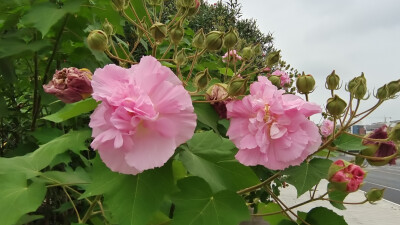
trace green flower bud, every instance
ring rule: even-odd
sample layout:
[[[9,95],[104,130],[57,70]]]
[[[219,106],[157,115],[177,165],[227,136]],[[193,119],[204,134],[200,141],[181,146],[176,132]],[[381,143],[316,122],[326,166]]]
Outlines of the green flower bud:
[[[93,50],[100,51],[104,51],[108,49],[108,40],[107,35],[104,31],[100,30],[94,30],[90,32],[87,38],[87,40],[89,47]]]
[[[205,45],[205,36],[203,30],[203,28],[201,28],[201,29],[197,31],[193,38],[192,43],[192,44],[195,48],[204,49]]]
[[[118,11],[122,11],[127,8],[129,4],[129,0],[112,0],[113,5],[116,10]]]
[[[262,48],[260,43],[259,43],[255,45],[254,45],[252,49],[253,49],[254,54],[257,56],[261,54],[262,54]]]
[[[280,84],[281,80],[280,82],[280,77],[275,75],[272,75],[267,78],[271,81],[272,84],[279,88],[281,87]]]
[[[197,87],[197,90],[202,90],[207,87],[208,84],[211,79],[211,77],[208,71],[208,68],[204,69],[206,70],[197,73],[194,78],[194,86]]]
[[[242,49],[242,58],[246,60],[250,60],[254,55],[254,53],[253,49],[249,46]]]
[[[382,199],[384,194],[385,189],[381,189],[374,188],[370,189],[367,193],[365,193],[366,200],[367,199],[371,204]]]
[[[219,31],[212,31],[206,35],[205,44],[205,48],[210,51],[219,50],[220,50],[223,45],[223,41],[224,33]]]
[[[239,39],[238,33],[235,28],[230,27],[229,31],[225,34],[224,39],[224,43],[225,47],[229,49],[232,48],[238,43]]]
[[[171,29],[169,33],[169,36],[172,42],[176,45],[180,44],[179,43],[182,39],[184,35],[184,30],[180,23],[179,25],[176,26]]]
[[[177,52],[174,56],[174,62],[178,65],[186,65],[188,61],[188,59],[184,49],[181,49],[181,50]]]
[[[200,4],[199,0],[195,0],[192,5],[188,8],[187,15],[188,16],[192,16],[198,13],[198,12],[200,8],[200,6],[199,8]]]
[[[147,3],[152,6],[160,6],[163,1],[164,0],[147,0]]]
[[[304,75],[304,72],[303,75],[299,76],[296,81],[296,86],[299,93],[303,94],[307,94],[311,93],[314,89],[315,85],[315,80],[312,75]]]
[[[270,52],[267,57],[266,62],[265,62],[267,67],[272,68],[272,66],[279,62],[280,56],[280,50],[278,51]]]
[[[379,88],[376,93],[375,97],[380,100],[385,100],[389,98],[390,97],[389,92],[388,86],[386,83],[385,85]]]
[[[326,108],[329,114],[336,118],[342,114],[343,114],[344,111],[347,105],[347,103],[342,99],[338,96],[336,95],[333,97],[328,99],[327,102]]]
[[[393,81],[387,84],[388,88],[389,95],[392,97],[393,96],[399,92],[400,90],[400,80],[396,80],[398,81]]]
[[[356,77],[351,80],[348,84],[347,86],[347,90],[352,94],[354,98],[359,99],[363,99],[365,95],[367,92],[366,78],[364,77],[364,73],[363,73],[358,77]]]
[[[178,0],[177,3],[179,6],[187,8],[190,7],[195,4],[196,1],[194,0]]]
[[[400,141],[400,123],[397,123],[395,127],[392,128],[389,135],[389,139],[395,142],[399,143]]]
[[[114,34],[114,32],[112,24],[106,19],[106,20],[103,24],[102,26],[105,33],[109,36]]]
[[[244,79],[237,76],[231,80],[228,85],[228,92],[229,96],[236,96],[245,94],[247,89],[247,83],[248,79]]]
[[[159,43],[161,43],[167,35],[167,26],[164,24],[157,22],[150,27],[150,32],[153,38]]]
[[[335,70],[333,70],[331,74],[327,76],[326,81],[326,88],[329,90],[338,90],[340,79],[338,75],[336,73],[335,75]]]

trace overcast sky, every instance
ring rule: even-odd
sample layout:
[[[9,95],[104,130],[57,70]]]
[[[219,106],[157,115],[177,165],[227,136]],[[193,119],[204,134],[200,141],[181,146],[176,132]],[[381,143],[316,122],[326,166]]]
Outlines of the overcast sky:
[[[375,90],[390,81],[400,79],[400,0],[336,0],[332,1],[310,0],[238,0],[242,5],[243,18],[255,18],[260,29],[265,33],[273,33],[275,47],[282,50],[282,58],[300,71],[311,74],[316,78],[317,84],[316,92],[310,95],[310,99],[324,106],[330,92],[324,88],[325,79],[334,69],[344,83],[364,72],[371,95],[370,99],[361,103],[361,110],[371,107],[377,101],[372,95]],[[374,122],[383,121],[385,116],[389,120],[400,120],[400,98],[386,102],[365,120],[366,124]],[[348,100],[348,93],[344,92],[337,92],[344,99]],[[216,0],[208,0],[210,4]]]

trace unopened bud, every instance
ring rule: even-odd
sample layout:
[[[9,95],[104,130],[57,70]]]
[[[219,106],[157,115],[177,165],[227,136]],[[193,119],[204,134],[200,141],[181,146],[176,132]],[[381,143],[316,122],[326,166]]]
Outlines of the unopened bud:
[[[379,88],[376,93],[375,97],[380,100],[385,100],[389,98],[390,97],[389,93],[388,86],[386,83],[385,85]]]
[[[128,7],[129,1],[130,0],[112,0],[113,5],[116,10],[118,11],[122,11]]]
[[[171,29],[169,33],[169,36],[172,42],[176,45],[180,44],[179,43],[182,39],[184,35],[184,30],[183,28],[180,24],[176,26]]]
[[[161,43],[167,35],[167,27],[166,25],[162,23],[156,22],[150,28],[150,32],[153,38],[159,43]]]
[[[177,3],[178,4],[182,7],[186,7],[184,8],[190,7],[195,4],[195,0],[178,0]]]
[[[205,48],[210,51],[219,50],[220,50],[223,45],[223,41],[224,33],[219,31],[211,31],[211,32],[207,34],[205,41]]]
[[[242,49],[242,58],[246,60],[250,60],[254,55],[254,53],[253,49],[249,46]]]
[[[326,81],[326,88],[329,90],[337,90],[339,86],[340,79],[338,75],[334,72],[336,71],[334,69],[331,74],[327,76]]]
[[[262,48],[260,43],[257,44],[252,47],[254,48],[252,48],[255,55],[256,56],[263,54],[262,53]]]
[[[395,142],[399,143],[400,141],[400,123],[397,123],[396,126],[394,126],[391,130],[389,135],[389,139]]]
[[[200,7],[198,6],[200,6],[200,2],[199,0],[195,0],[192,5],[188,8],[187,12],[187,16],[192,16],[198,13]]]
[[[225,47],[229,49],[234,47],[238,42],[239,38],[236,29],[235,29],[231,27],[227,33],[225,34],[224,39],[224,43]]]
[[[307,94],[311,93],[314,89],[315,85],[315,80],[312,75],[304,75],[304,72],[303,75],[299,76],[296,81],[296,86],[299,93],[303,94]]]
[[[338,96],[336,95],[333,97],[328,99],[327,102],[326,108],[329,114],[336,118],[342,114],[343,114],[344,111],[347,105],[347,103],[342,99]]]
[[[176,53],[174,57],[174,62],[178,65],[186,65],[188,61],[188,59],[184,49],[182,49]]]
[[[205,45],[205,36],[203,30],[203,28],[201,28],[201,29],[197,31],[193,38],[192,43],[192,44],[195,48],[204,49]]]
[[[388,90],[389,94],[391,97],[397,94],[400,90],[400,80],[396,80],[398,81],[393,81],[389,83],[388,83],[387,87],[388,85]]]
[[[202,90],[207,87],[208,84],[211,79],[211,77],[208,71],[208,68],[204,69],[206,70],[197,73],[194,78],[194,86],[197,87],[197,90]]]
[[[278,51],[270,52],[267,57],[266,62],[266,66],[272,68],[273,66],[274,65],[279,62],[280,56],[280,50]]]
[[[247,89],[247,83],[248,79],[244,79],[237,76],[231,80],[228,85],[228,92],[229,96],[236,96],[245,94]]]
[[[107,20],[103,23],[102,27],[103,25],[103,29],[105,33],[109,36],[114,34],[114,32],[112,24],[106,19]]]
[[[281,87],[280,85],[281,81],[279,76],[273,75],[269,76],[268,78],[271,82],[272,84],[279,88]]]
[[[385,189],[381,189],[373,188],[371,189],[366,193],[365,194],[366,199],[370,202],[368,203],[373,203],[382,199],[384,194]]]
[[[352,94],[354,98],[359,99],[363,99],[365,95],[367,92],[366,78],[364,77],[364,73],[363,73],[359,76],[354,78],[349,82],[347,86],[347,90]]]
[[[100,30],[94,30],[89,33],[87,40],[89,46],[92,50],[103,51],[107,50],[108,48],[108,40],[107,35],[104,31]]]

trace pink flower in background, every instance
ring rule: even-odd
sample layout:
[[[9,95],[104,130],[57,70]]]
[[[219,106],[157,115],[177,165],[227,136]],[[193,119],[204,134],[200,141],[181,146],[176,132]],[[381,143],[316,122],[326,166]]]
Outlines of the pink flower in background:
[[[277,70],[275,71],[270,75],[272,75],[279,76],[280,78],[282,88],[286,84],[290,84],[291,81],[289,76],[285,71]]]
[[[87,69],[80,69],[73,67],[68,68],[64,68],[61,70],[57,70],[52,79],[47,85],[43,85],[43,88],[46,93],[53,94],[58,98],[65,103],[72,103],[77,102],[90,96],[93,91],[91,85],[92,73]]]
[[[297,96],[289,94],[283,95],[284,91],[278,89],[265,77],[259,76],[258,81],[250,85],[250,95],[246,96],[241,100],[233,101],[227,104],[227,115],[231,122],[227,134],[239,150],[236,155],[236,159],[243,164],[248,166],[261,165],[274,170],[281,170],[292,165],[299,165],[309,155],[317,150],[321,143],[321,138],[317,126],[306,118],[314,114],[321,112],[320,106],[305,101]]]
[[[337,172],[333,173],[329,179],[329,181],[335,186],[339,188],[340,191],[343,187],[342,191],[351,192],[357,191],[362,183],[364,178],[365,178],[365,172],[357,165],[346,162],[346,163],[342,160],[338,160],[333,163],[336,167],[332,167],[329,169]]]
[[[332,121],[328,119],[327,119],[325,120],[324,120],[320,128],[321,133],[323,137],[327,137],[332,134],[332,133],[334,129],[334,125],[333,121]]]
[[[190,96],[183,86],[181,82],[170,69],[161,65],[153,56],[146,56],[141,59],[140,63],[127,69],[114,65],[108,65],[101,69],[97,69],[94,74],[92,84],[94,92],[93,98],[102,102],[91,116],[90,127],[94,129],[92,135],[94,139],[90,147],[98,150],[101,158],[112,171],[128,174],[136,174],[148,169],[162,166],[174,154],[175,148],[192,137],[196,124],[196,119]]]
[[[390,165],[395,165],[396,163],[396,159],[395,155],[398,151],[396,145],[393,141],[379,142],[364,139],[362,143],[370,148],[375,150],[372,156],[377,157],[384,157],[393,156],[387,163]],[[388,137],[387,129],[388,129],[386,125],[383,125],[383,126],[377,129],[376,129],[371,133],[367,135],[368,138],[377,139],[387,139]],[[385,164],[386,160],[367,159],[368,162],[373,165],[378,165],[377,163],[381,162],[383,166]]]
[[[228,58],[228,54],[229,56],[230,63],[231,62],[236,63],[236,61],[241,60],[242,60],[242,57],[237,54],[236,50],[230,50],[228,53],[227,51],[223,57],[222,55],[222,60],[223,62],[227,62]]]

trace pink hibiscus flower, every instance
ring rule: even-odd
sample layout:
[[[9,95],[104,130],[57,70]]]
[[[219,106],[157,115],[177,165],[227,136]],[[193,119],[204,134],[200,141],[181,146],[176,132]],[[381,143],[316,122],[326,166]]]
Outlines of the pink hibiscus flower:
[[[332,133],[334,129],[334,122],[328,119],[327,119],[323,121],[321,126],[320,129],[321,133],[323,137],[327,137],[332,134]]]
[[[343,188],[343,190],[341,191],[352,192],[357,191],[360,187],[364,179],[366,174],[365,173],[361,168],[360,166],[346,162],[345,164],[343,160],[338,160],[333,163],[334,164],[338,166],[340,166],[335,168],[331,167],[331,170],[337,170],[329,179],[330,182],[340,190]],[[345,189],[340,185],[341,183],[345,185]]]
[[[284,91],[278,89],[265,77],[259,76],[258,81],[250,85],[250,95],[246,96],[241,100],[231,102],[227,104],[227,115],[231,122],[227,134],[239,150],[236,155],[236,159],[243,164],[249,166],[262,165],[270,169],[281,170],[292,165],[299,165],[309,155],[317,150],[321,143],[321,139],[317,126],[306,118],[314,114],[321,112],[321,108],[315,104],[307,102],[297,96],[288,94],[283,95]]]
[[[196,118],[190,96],[183,86],[181,82],[170,69],[161,65],[154,57],[146,56],[141,59],[140,63],[127,69],[114,65],[108,65],[101,69],[97,69],[94,74],[92,83],[93,91],[93,98],[102,102],[91,116],[90,127],[94,129],[92,135],[94,139],[90,147],[98,150],[101,158],[112,171],[128,174],[136,174],[148,169],[162,166],[173,154],[177,146],[185,142],[192,137],[196,124]]]

